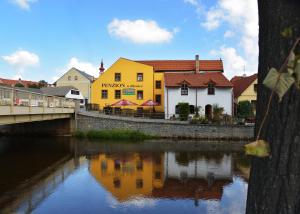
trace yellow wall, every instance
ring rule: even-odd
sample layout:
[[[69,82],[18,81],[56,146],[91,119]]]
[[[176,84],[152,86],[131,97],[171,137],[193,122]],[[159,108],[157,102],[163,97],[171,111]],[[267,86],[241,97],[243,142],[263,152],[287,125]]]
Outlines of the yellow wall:
[[[257,101],[256,100],[257,98],[257,94],[254,89],[254,85],[257,84],[257,79],[243,92],[237,99],[238,102],[237,103],[241,101],[245,101],[247,100],[251,102],[253,100]]]
[[[89,169],[91,173],[100,184],[110,192],[117,200],[121,201],[125,201],[135,196],[142,195],[147,196],[151,196],[153,188],[158,188],[163,186],[163,174],[164,170],[163,165],[163,154],[159,156],[159,162],[155,162],[152,158],[146,157],[141,157],[138,153],[127,155],[112,155],[100,154],[97,158],[93,158],[90,162]],[[136,183],[137,178],[143,180],[143,188],[137,188]],[[121,165],[119,171],[115,167],[115,161],[120,161]],[[120,186],[115,188],[114,180],[119,178],[120,182]],[[155,179],[155,174],[158,170],[161,174],[161,179]],[[138,163],[142,163],[143,166],[142,169],[137,169]],[[103,164],[107,166],[106,169],[102,169]]]
[[[120,99],[115,99],[115,90],[121,90],[121,99],[124,99],[131,101],[139,105],[146,101],[150,99],[155,101],[155,93],[160,94],[163,100],[163,81],[162,84],[162,89],[153,91],[154,89],[155,80],[159,80],[163,78],[163,74],[154,74],[153,67],[122,58],[120,58],[97,79],[93,82],[92,87],[92,94],[91,99],[93,104],[99,104],[100,109],[103,109],[103,107],[108,106],[120,100]],[[134,88],[135,92],[134,95],[127,95],[123,94],[122,89]],[[108,99],[101,99],[101,90],[108,90]],[[137,91],[142,89],[143,93],[143,100],[137,100]],[[121,73],[121,82],[115,82],[115,73]],[[137,81],[137,73],[143,73],[143,81]],[[161,106],[154,107],[158,111],[163,111],[163,103],[162,101]],[[135,109],[140,106],[127,106],[122,108],[128,108]],[[144,107],[144,109],[150,109],[153,107]]]

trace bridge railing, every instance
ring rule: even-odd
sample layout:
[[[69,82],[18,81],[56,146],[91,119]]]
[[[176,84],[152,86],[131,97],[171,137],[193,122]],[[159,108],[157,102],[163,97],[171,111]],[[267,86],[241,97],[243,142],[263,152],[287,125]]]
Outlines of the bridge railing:
[[[61,97],[53,96],[45,94],[34,92],[24,89],[17,88],[4,86],[0,86],[0,106],[16,106],[37,107],[62,108],[75,108],[75,102],[71,99],[69,99]]]

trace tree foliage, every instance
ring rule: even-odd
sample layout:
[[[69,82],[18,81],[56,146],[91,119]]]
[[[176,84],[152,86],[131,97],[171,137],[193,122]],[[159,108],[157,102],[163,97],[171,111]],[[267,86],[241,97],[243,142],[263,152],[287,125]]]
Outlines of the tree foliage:
[[[254,115],[251,102],[247,100],[248,101],[240,101],[238,104],[237,109],[237,113],[238,117],[243,118],[250,118],[254,116]]]
[[[189,103],[178,103],[179,116],[180,120],[184,121],[188,120],[189,110]]]

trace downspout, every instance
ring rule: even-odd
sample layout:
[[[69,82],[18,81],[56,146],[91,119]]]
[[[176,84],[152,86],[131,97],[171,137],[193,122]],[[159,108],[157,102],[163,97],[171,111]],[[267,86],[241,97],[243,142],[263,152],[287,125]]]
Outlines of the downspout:
[[[167,117],[168,119],[169,111],[169,99],[168,92],[168,88],[165,87],[167,92]]]

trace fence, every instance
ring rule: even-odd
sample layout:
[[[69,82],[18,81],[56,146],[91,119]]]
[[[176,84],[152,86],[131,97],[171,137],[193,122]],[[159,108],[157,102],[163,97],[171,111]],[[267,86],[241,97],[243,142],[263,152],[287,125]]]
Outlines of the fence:
[[[48,95],[41,93],[37,92],[33,92],[28,89],[23,89],[4,86],[0,86],[0,106],[17,106],[38,107],[63,108],[75,108],[75,102],[71,99],[70,99]]]

